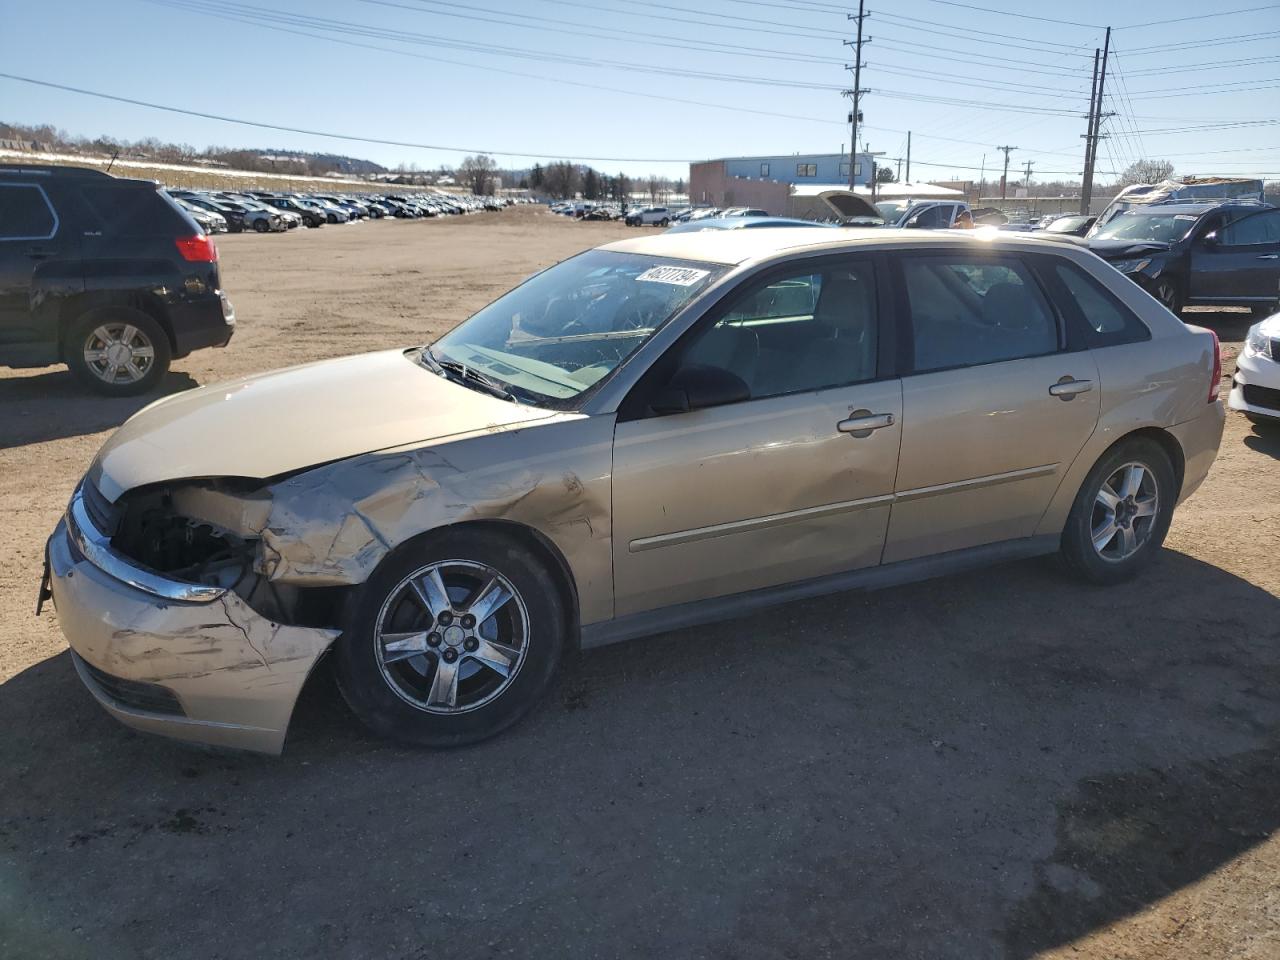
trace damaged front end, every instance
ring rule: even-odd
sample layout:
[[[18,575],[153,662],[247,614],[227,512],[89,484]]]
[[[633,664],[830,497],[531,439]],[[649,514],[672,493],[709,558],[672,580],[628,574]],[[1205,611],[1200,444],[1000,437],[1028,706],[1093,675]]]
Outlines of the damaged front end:
[[[99,497],[100,528],[109,534],[112,550],[169,579],[233,593],[258,614],[278,623],[299,626],[339,628],[350,587],[282,582],[268,577],[274,565],[264,541],[272,504],[271,493],[261,482],[232,478],[171,483],[129,492],[112,505]],[[95,487],[86,481],[84,489],[86,504],[93,503]]]
[[[275,753],[281,751],[293,706],[310,670],[337,637],[346,590],[269,584],[257,570],[258,527],[267,502],[259,491],[235,481],[189,483],[134,491],[111,504],[87,480],[76,492],[48,547],[53,599],[80,678],[108,712],[134,728],[200,742]]]

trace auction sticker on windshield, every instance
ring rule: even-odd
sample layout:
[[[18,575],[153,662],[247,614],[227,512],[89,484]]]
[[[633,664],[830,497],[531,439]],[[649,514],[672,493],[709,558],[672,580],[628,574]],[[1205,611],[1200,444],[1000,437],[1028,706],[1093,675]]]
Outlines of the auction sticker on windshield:
[[[661,266],[648,269],[636,277],[637,281],[655,282],[683,286],[691,286],[708,276],[710,271],[701,269],[669,266]]]

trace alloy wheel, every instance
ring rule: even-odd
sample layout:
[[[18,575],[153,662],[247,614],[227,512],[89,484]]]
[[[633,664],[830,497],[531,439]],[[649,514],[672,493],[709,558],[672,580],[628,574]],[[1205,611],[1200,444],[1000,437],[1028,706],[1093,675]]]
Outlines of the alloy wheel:
[[[145,377],[155,362],[155,348],[148,336],[139,328],[129,323],[114,322],[103,324],[94,328],[85,341],[82,354],[87,368],[100,380],[111,385],[124,385],[137,383]]]
[[[1121,562],[1136,554],[1150,537],[1159,514],[1159,490],[1155,475],[1149,467],[1139,462],[1130,462],[1121,466],[1103,481],[1095,497],[1090,529],[1094,548],[1100,557],[1111,562]]]
[[[529,640],[529,616],[525,602],[508,578],[485,564],[461,560],[448,560],[430,564],[413,572],[393,589],[380,610],[373,633],[377,663],[385,682],[400,698],[416,708],[433,714],[457,714],[477,709],[497,698],[510,686],[524,662]]]

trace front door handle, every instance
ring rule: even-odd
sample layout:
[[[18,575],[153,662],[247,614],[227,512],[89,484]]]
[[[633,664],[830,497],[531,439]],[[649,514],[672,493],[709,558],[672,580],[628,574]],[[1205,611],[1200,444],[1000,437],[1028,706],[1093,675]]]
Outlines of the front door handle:
[[[1262,260],[1276,260],[1280,259],[1280,254],[1271,254],[1269,255],[1260,255],[1255,259]]]
[[[51,258],[54,254],[53,251],[40,248],[27,248],[26,255],[31,259],[39,260]]]
[[[1058,397],[1066,402],[1072,400],[1075,396],[1092,390],[1093,385],[1091,380],[1076,380],[1068,376],[1063,378],[1058,382],[1049,387],[1048,391],[1050,395]]]
[[[874,414],[869,410],[857,410],[851,412],[851,416],[837,424],[837,428],[840,432],[852,435],[857,438],[864,438],[871,435],[873,431],[891,426],[895,423],[895,417],[892,413]]]

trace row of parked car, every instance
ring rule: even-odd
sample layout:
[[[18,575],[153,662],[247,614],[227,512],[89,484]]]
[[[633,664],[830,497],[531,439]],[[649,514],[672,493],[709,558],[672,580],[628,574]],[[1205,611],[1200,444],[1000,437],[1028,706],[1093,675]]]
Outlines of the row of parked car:
[[[326,225],[387,218],[410,219],[456,215],[501,209],[513,201],[504,198],[449,194],[436,192],[381,195],[358,195],[248,191],[244,192],[171,189],[169,193],[207,233],[233,233],[251,230],[262,233],[281,232],[300,227],[317,228]]]

